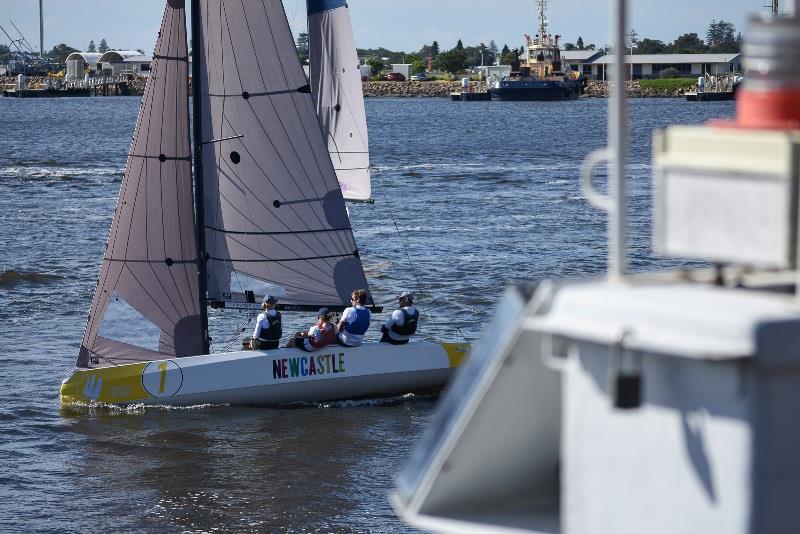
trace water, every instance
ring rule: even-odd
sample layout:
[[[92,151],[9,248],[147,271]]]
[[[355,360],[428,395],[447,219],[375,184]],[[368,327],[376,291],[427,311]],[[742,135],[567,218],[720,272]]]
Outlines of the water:
[[[0,99],[0,119],[5,136],[0,147],[0,321],[4,350],[0,358],[0,531],[337,532],[404,532],[409,530],[393,514],[387,497],[393,481],[431,416],[436,401],[426,398],[397,398],[384,401],[319,404],[280,409],[223,407],[61,410],[57,388],[75,361],[140,100],[121,97],[53,100]],[[486,102],[456,103],[441,99],[368,99],[367,109],[373,153],[375,205],[350,205],[350,213],[375,300],[389,306],[398,290],[423,288],[424,335],[476,338],[507,283],[547,278],[597,275],[606,270],[605,216],[587,203],[577,188],[580,159],[606,142],[606,100],[588,99],[565,103]],[[635,271],[677,265],[650,255],[650,141],[653,128],[733,115],[733,103],[688,103],[682,100],[647,99],[631,101],[630,262]],[[241,327],[253,328],[246,315],[214,312],[211,330],[219,350]],[[286,332],[309,324],[311,317],[290,317]]]

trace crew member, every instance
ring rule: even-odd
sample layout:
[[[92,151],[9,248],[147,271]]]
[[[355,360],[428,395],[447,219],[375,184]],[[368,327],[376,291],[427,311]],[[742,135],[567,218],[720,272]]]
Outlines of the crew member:
[[[327,307],[323,307],[318,311],[317,318],[317,322],[306,332],[299,332],[287,343],[287,347],[295,347],[310,352],[320,349],[335,342],[336,340],[336,331],[335,327],[330,321],[330,313]]]
[[[265,295],[261,305],[262,311],[257,317],[256,324],[251,341],[251,347],[255,350],[259,350],[278,349],[282,332],[281,314],[275,308],[277,302],[277,298],[271,295]]]
[[[364,306],[367,298],[367,291],[363,289],[357,289],[351,293],[351,306],[345,309],[337,326],[339,334],[338,333],[337,340],[340,345],[352,347],[361,345],[364,335],[369,327],[371,314],[369,310]]]
[[[391,344],[400,345],[408,343],[410,336],[414,335],[417,329],[419,316],[419,312],[413,305],[414,296],[412,292],[405,291],[397,296],[399,303],[399,309],[394,311],[381,327],[382,337],[379,342],[386,342]]]

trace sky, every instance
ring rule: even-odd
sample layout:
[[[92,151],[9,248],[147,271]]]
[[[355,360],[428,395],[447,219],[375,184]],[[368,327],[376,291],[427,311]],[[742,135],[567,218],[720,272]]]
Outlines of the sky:
[[[357,46],[361,48],[383,48],[413,52],[436,39],[442,50],[452,48],[460,38],[466,46],[494,41],[499,45],[522,46],[525,33],[535,34],[535,2],[531,0],[498,0],[491,2],[472,0],[348,0]],[[61,42],[83,50],[92,39],[97,45],[103,37],[113,49],[143,49],[148,56],[152,52],[166,0],[44,0],[44,49],[49,50]],[[647,37],[667,42],[684,33],[698,33],[703,39],[710,20],[723,20],[733,23],[738,31],[745,33],[748,16],[765,11],[766,0],[629,0],[631,26],[641,38]],[[580,35],[586,44],[593,43],[599,47],[610,43],[610,0],[548,0],[549,31],[563,36],[563,42],[575,42]],[[16,38],[16,32],[8,21],[13,21],[34,48],[38,50],[39,34],[38,0],[0,0],[0,25]],[[305,0],[282,0],[294,34],[305,30]],[[0,31],[0,43],[8,44],[8,39]]]

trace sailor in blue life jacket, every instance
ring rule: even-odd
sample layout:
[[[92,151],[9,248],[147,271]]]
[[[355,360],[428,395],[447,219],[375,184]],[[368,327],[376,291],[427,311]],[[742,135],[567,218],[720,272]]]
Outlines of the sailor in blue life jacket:
[[[352,347],[361,345],[364,335],[369,327],[371,314],[370,312],[364,305],[367,299],[367,291],[363,289],[354,290],[351,296],[351,302],[352,306],[345,309],[337,326],[338,332],[337,341],[340,345]]]
[[[277,302],[277,298],[271,295],[265,295],[261,306],[263,311],[257,316],[256,325],[252,335],[251,347],[255,350],[278,349],[282,333],[282,329],[281,314],[275,308]]]
[[[397,296],[400,308],[394,311],[381,327],[382,337],[379,342],[386,342],[392,344],[399,345],[408,343],[410,337],[416,333],[419,316],[419,312],[413,305],[414,296],[412,292],[405,291]]]

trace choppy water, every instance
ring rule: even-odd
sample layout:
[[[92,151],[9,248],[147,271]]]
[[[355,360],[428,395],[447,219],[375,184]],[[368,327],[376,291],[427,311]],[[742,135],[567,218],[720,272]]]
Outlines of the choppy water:
[[[3,349],[0,359],[0,530],[4,532],[196,531],[287,532],[401,532],[409,530],[393,515],[387,499],[393,480],[433,412],[434,399],[401,398],[378,402],[339,403],[279,409],[215,407],[69,411],[59,409],[58,388],[76,356],[140,100],[122,97],[52,100],[0,99],[0,121],[5,135],[0,143],[0,329]],[[484,102],[457,103],[436,99],[369,99],[367,105],[375,178],[376,205],[350,205],[350,212],[375,299],[388,305],[398,289],[417,289],[417,275],[426,293],[419,305],[427,316],[425,335],[476,337],[506,284],[550,277],[572,277],[602,273],[605,268],[605,218],[580,195],[577,183],[579,163],[586,153],[605,144],[606,101],[589,99],[565,103]],[[733,114],[732,103],[688,103],[681,100],[632,100],[631,266],[638,270],[669,265],[649,255],[650,193],[649,168],[651,130],[674,123],[696,123]],[[219,350],[248,317],[229,312],[212,316],[213,333]],[[295,318],[298,329],[310,319]]]

